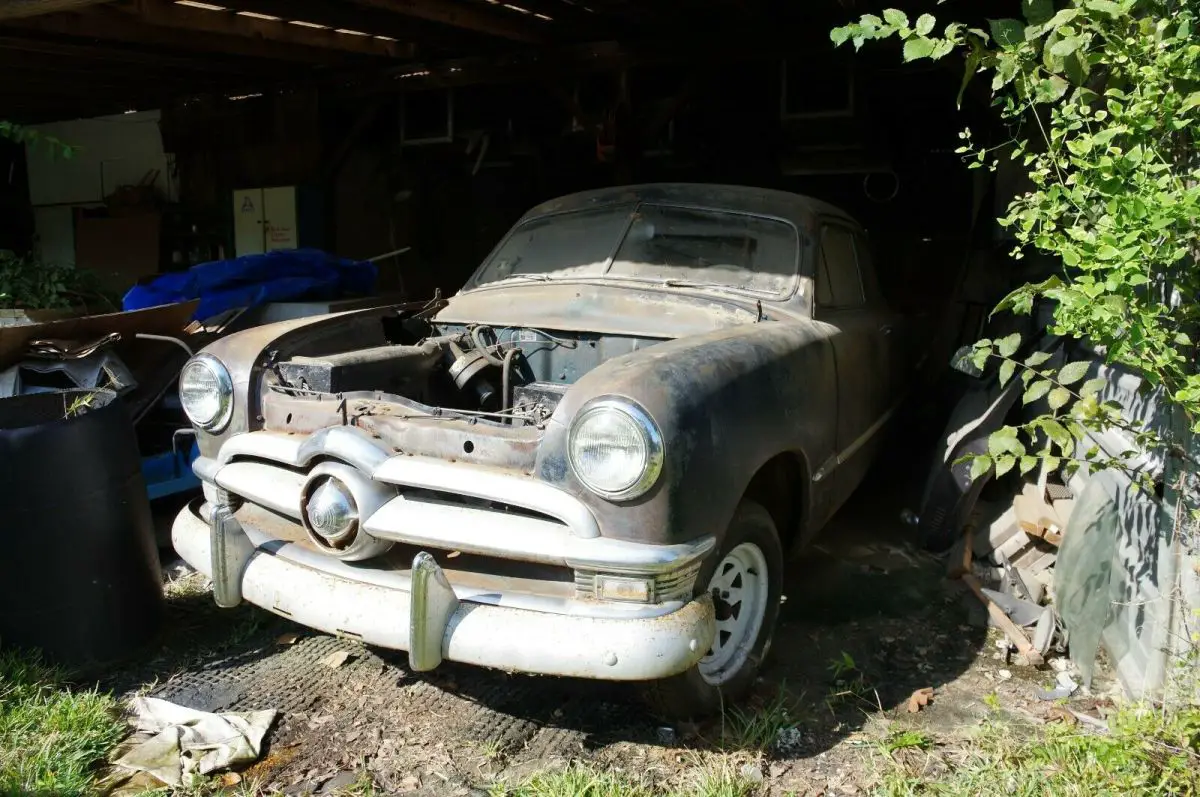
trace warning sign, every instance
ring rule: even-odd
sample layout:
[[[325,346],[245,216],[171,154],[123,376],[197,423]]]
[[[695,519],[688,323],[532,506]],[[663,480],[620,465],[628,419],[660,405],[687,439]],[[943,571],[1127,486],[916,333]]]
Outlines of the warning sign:
[[[255,209],[251,196],[248,195],[244,197],[240,210],[243,213],[253,213]]]

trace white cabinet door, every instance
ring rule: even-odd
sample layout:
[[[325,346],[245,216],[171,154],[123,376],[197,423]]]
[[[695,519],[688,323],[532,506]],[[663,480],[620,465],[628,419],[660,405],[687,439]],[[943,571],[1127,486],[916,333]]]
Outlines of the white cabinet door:
[[[260,254],[265,251],[264,211],[263,204],[264,191],[260,189],[248,189],[233,192],[234,231],[235,235],[235,251],[237,256]]]
[[[265,247],[267,251],[282,249],[297,249],[299,244],[297,222],[297,193],[295,187],[277,187],[262,189],[264,212]]]

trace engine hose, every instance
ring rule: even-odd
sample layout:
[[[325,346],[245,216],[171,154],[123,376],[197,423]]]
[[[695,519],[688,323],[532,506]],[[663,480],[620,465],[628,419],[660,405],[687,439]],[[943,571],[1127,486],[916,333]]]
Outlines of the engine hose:
[[[471,327],[469,334],[472,341],[477,348],[492,365],[503,366],[504,360],[490,351],[490,347],[482,341],[481,330],[490,327],[480,326]]]
[[[516,355],[520,350],[516,347],[511,347],[505,354],[502,361],[502,406],[501,411],[505,412],[509,409],[510,401],[511,365]]]

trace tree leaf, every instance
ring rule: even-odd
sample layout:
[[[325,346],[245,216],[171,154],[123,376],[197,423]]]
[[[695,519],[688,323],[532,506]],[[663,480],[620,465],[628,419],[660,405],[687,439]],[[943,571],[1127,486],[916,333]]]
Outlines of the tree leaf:
[[[1075,440],[1068,430],[1059,422],[1050,418],[1043,418],[1040,425],[1050,439],[1065,453],[1069,453],[1074,450]]]
[[[1031,368],[1036,367],[1044,363],[1052,357],[1051,352],[1040,351],[1031,353],[1025,360],[1024,363],[1026,366]]]
[[[1091,363],[1087,361],[1078,361],[1067,364],[1060,369],[1058,375],[1058,381],[1063,385],[1071,385],[1081,380],[1087,373],[1090,367]]]
[[[1054,6],[1052,0],[1022,0],[1022,12],[1026,22],[1030,25],[1041,25],[1051,19],[1054,14]]]
[[[1016,46],[1022,44],[1025,40],[1025,26],[1019,20],[1008,18],[1003,19],[989,19],[988,23],[992,38],[1001,46]]]
[[[1108,384],[1108,380],[1104,377],[1096,377],[1085,381],[1079,390],[1080,396],[1084,398],[1093,398],[1103,391]]]
[[[1087,9],[1100,12],[1105,13],[1115,18],[1122,16],[1125,12],[1121,5],[1113,0],[1087,0],[1084,4]]]
[[[913,36],[906,40],[903,49],[903,61],[909,62],[923,58],[930,57],[934,50],[934,42],[926,38],[917,36]]]
[[[1022,402],[1025,406],[1041,398],[1047,394],[1052,386],[1050,380],[1040,379],[1030,384],[1023,395]]]
[[[922,36],[927,36],[933,30],[936,23],[936,19],[932,14],[925,13],[919,17],[914,26],[916,33]]]
[[[961,110],[963,96],[968,86],[978,70],[983,57],[984,52],[983,48],[979,45],[977,40],[971,39],[972,49],[968,56],[965,64],[963,77],[956,100],[957,106]]]
[[[1016,362],[1012,360],[1004,360],[1000,367],[998,376],[1000,385],[1003,386],[1012,378],[1016,368]]]
[[[1021,343],[1022,335],[1018,332],[1014,332],[998,341],[998,350],[1000,355],[1004,357],[1010,357],[1015,354]]]
[[[1048,395],[1047,400],[1049,405],[1052,410],[1056,410],[1061,408],[1071,401],[1071,393],[1066,387],[1059,387],[1051,390]]]
[[[1030,456],[1026,455],[1021,457],[1019,471],[1023,475],[1031,471],[1037,466],[1038,458],[1034,456]]]
[[[908,28],[908,16],[903,12],[894,8],[888,8],[883,11],[883,18],[888,24],[898,28]]]
[[[1018,456],[1026,454],[1025,446],[1019,438],[1017,428],[1005,425],[988,436],[988,448],[990,456],[997,457],[1002,454],[1012,454]]]
[[[1016,462],[1016,456],[1006,454],[1000,456],[995,459],[995,476],[998,478],[1010,471],[1014,466]]]
[[[992,461],[990,456],[981,454],[973,457],[971,464],[970,478],[974,482],[989,472],[992,466]]]

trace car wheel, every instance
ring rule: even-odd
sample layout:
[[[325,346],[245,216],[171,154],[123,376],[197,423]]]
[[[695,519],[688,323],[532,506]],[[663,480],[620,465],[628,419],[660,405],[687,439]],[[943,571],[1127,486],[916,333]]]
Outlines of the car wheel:
[[[718,552],[707,561],[697,580],[697,594],[710,593],[716,609],[717,632],[710,650],[693,668],[681,674],[648,684],[646,696],[652,708],[663,717],[682,718],[715,713],[739,698],[750,688],[769,649],[779,611],[783,573],[783,552],[775,524],[767,511],[755,502],[743,501],[737,509]]]

